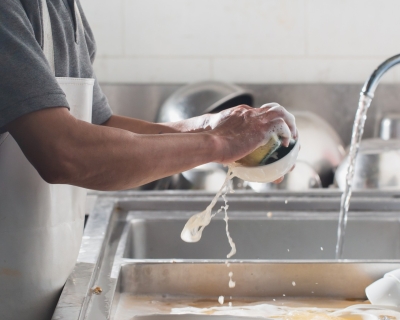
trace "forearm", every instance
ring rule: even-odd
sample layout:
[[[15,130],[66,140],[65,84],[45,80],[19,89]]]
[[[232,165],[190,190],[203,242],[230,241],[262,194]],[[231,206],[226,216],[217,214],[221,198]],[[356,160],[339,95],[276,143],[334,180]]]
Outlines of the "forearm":
[[[117,119],[117,123],[109,122],[127,129],[93,125],[79,120],[72,116],[66,108],[51,108],[29,113],[13,121],[6,128],[18,143],[25,155],[45,181],[56,184],[69,184],[97,190],[118,190],[132,188],[160,178],[184,171],[199,165],[210,162],[231,163],[245,156],[267,141],[270,134],[275,131],[287,143],[291,137],[297,138],[297,131],[293,116],[276,103],[257,109],[253,109],[248,106],[241,106],[223,111],[216,115],[199,117],[188,121],[162,125],[180,132],[203,131],[195,133],[137,134],[128,129],[135,121]],[[141,123],[142,129],[150,131],[158,125],[147,123]]]
[[[216,152],[214,137],[207,133],[187,134],[139,135],[121,129],[93,126],[94,128],[83,130],[86,135],[85,139],[80,140],[70,146],[71,151],[74,155],[70,165],[73,169],[65,183],[98,190],[117,190],[133,188],[155,180],[181,172],[205,163],[218,160]]]
[[[204,115],[202,116],[180,121],[167,123],[154,123],[132,118],[114,115],[102,125],[106,126],[126,130],[134,133],[143,134],[154,134],[177,133],[191,133],[204,131],[208,129],[208,125],[209,115]]]
[[[122,129],[93,125],[76,119],[70,115],[66,108],[54,108],[33,113],[20,118],[8,129],[18,143],[28,159],[47,182],[57,184],[68,184],[98,190],[118,190],[132,188],[160,178],[174,174],[208,162],[218,160],[216,138],[207,132],[201,133],[189,133],[157,135],[139,135]]]

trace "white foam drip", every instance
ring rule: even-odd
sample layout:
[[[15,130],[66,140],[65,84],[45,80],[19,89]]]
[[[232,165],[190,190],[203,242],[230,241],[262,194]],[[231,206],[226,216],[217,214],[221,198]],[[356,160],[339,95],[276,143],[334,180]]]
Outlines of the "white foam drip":
[[[224,220],[226,224],[226,232],[230,246],[231,246],[231,252],[227,255],[227,259],[231,257],[236,253],[236,247],[230,235],[228,228],[228,216],[227,211],[229,207],[228,202],[226,197],[227,193],[232,192],[230,181],[234,176],[231,167],[228,167],[228,172],[224,183],[211,202],[207,208],[203,211],[194,215],[188,220],[183,229],[181,235],[182,240],[186,242],[197,242],[201,239],[202,233],[205,227],[210,223],[212,218],[217,214],[223,210],[224,210],[225,214]],[[225,202],[225,205],[218,209],[216,213],[212,215],[212,210],[221,195]]]
[[[229,288],[234,288],[236,284],[235,281],[232,280],[233,274],[233,272],[229,272],[229,279],[230,277],[229,284]]]

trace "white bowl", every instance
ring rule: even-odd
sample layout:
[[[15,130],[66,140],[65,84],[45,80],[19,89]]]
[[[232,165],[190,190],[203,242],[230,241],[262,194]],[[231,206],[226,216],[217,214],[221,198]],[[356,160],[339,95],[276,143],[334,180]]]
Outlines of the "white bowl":
[[[385,274],[384,277],[385,278],[393,278],[400,283],[400,269],[395,269],[397,270],[394,270]]]
[[[400,282],[394,277],[388,276],[390,277],[385,277],[378,280],[373,283],[366,288],[366,294],[371,304],[377,305],[388,306],[393,306],[400,307]]]
[[[252,167],[248,167],[235,163],[230,165],[234,176],[246,181],[263,183],[272,182],[278,179],[288,173],[295,163],[300,149],[300,144],[298,139],[288,154],[273,163],[261,166]]]

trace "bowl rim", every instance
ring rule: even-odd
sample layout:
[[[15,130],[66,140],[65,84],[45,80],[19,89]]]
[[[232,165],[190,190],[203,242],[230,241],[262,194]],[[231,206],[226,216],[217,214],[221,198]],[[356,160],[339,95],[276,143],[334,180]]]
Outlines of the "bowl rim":
[[[240,176],[236,174],[235,169],[238,169],[237,168],[241,171],[246,171],[250,173],[250,174],[255,173],[266,170],[273,170],[273,168],[282,164],[288,156],[293,155],[293,153],[297,153],[292,165],[295,165],[298,155],[300,148],[300,140],[296,138],[293,148],[283,157],[272,163],[264,165],[252,167],[245,166],[238,163],[232,163],[228,165],[232,168],[233,174],[233,175],[239,178],[247,181],[252,182],[266,183],[274,181],[275,180],[265,181],[270,179],[268,179],[260,181],[253,181],[244,179]],[[289,172],[291,168],[291,166],[287,167],[284,172],[280,173],[282,177],[283,176]],[[275,178],[278,179],[279,177]]]

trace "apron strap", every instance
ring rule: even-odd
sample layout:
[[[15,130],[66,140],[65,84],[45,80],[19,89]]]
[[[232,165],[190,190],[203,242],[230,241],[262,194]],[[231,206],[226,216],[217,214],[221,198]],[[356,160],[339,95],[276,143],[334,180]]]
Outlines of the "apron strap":
[[[55,75],[55,67],[54,50],[54,46],[52,30],[50,16],[46,0],[41,0],[42,4],[43,28],[43,50],[47,60],[54,75]],[[78,28],[81,27],[83,31],[83,23],[81,15],[78,7],[76,1],[74,1],[74,6]]]
[[[51,22],[47,4],[47,0],[42,0],[42,5],[43,27],[43,50],[47,60],[54,75],[55,75],[55,71],[54,50],[53,39]]]

